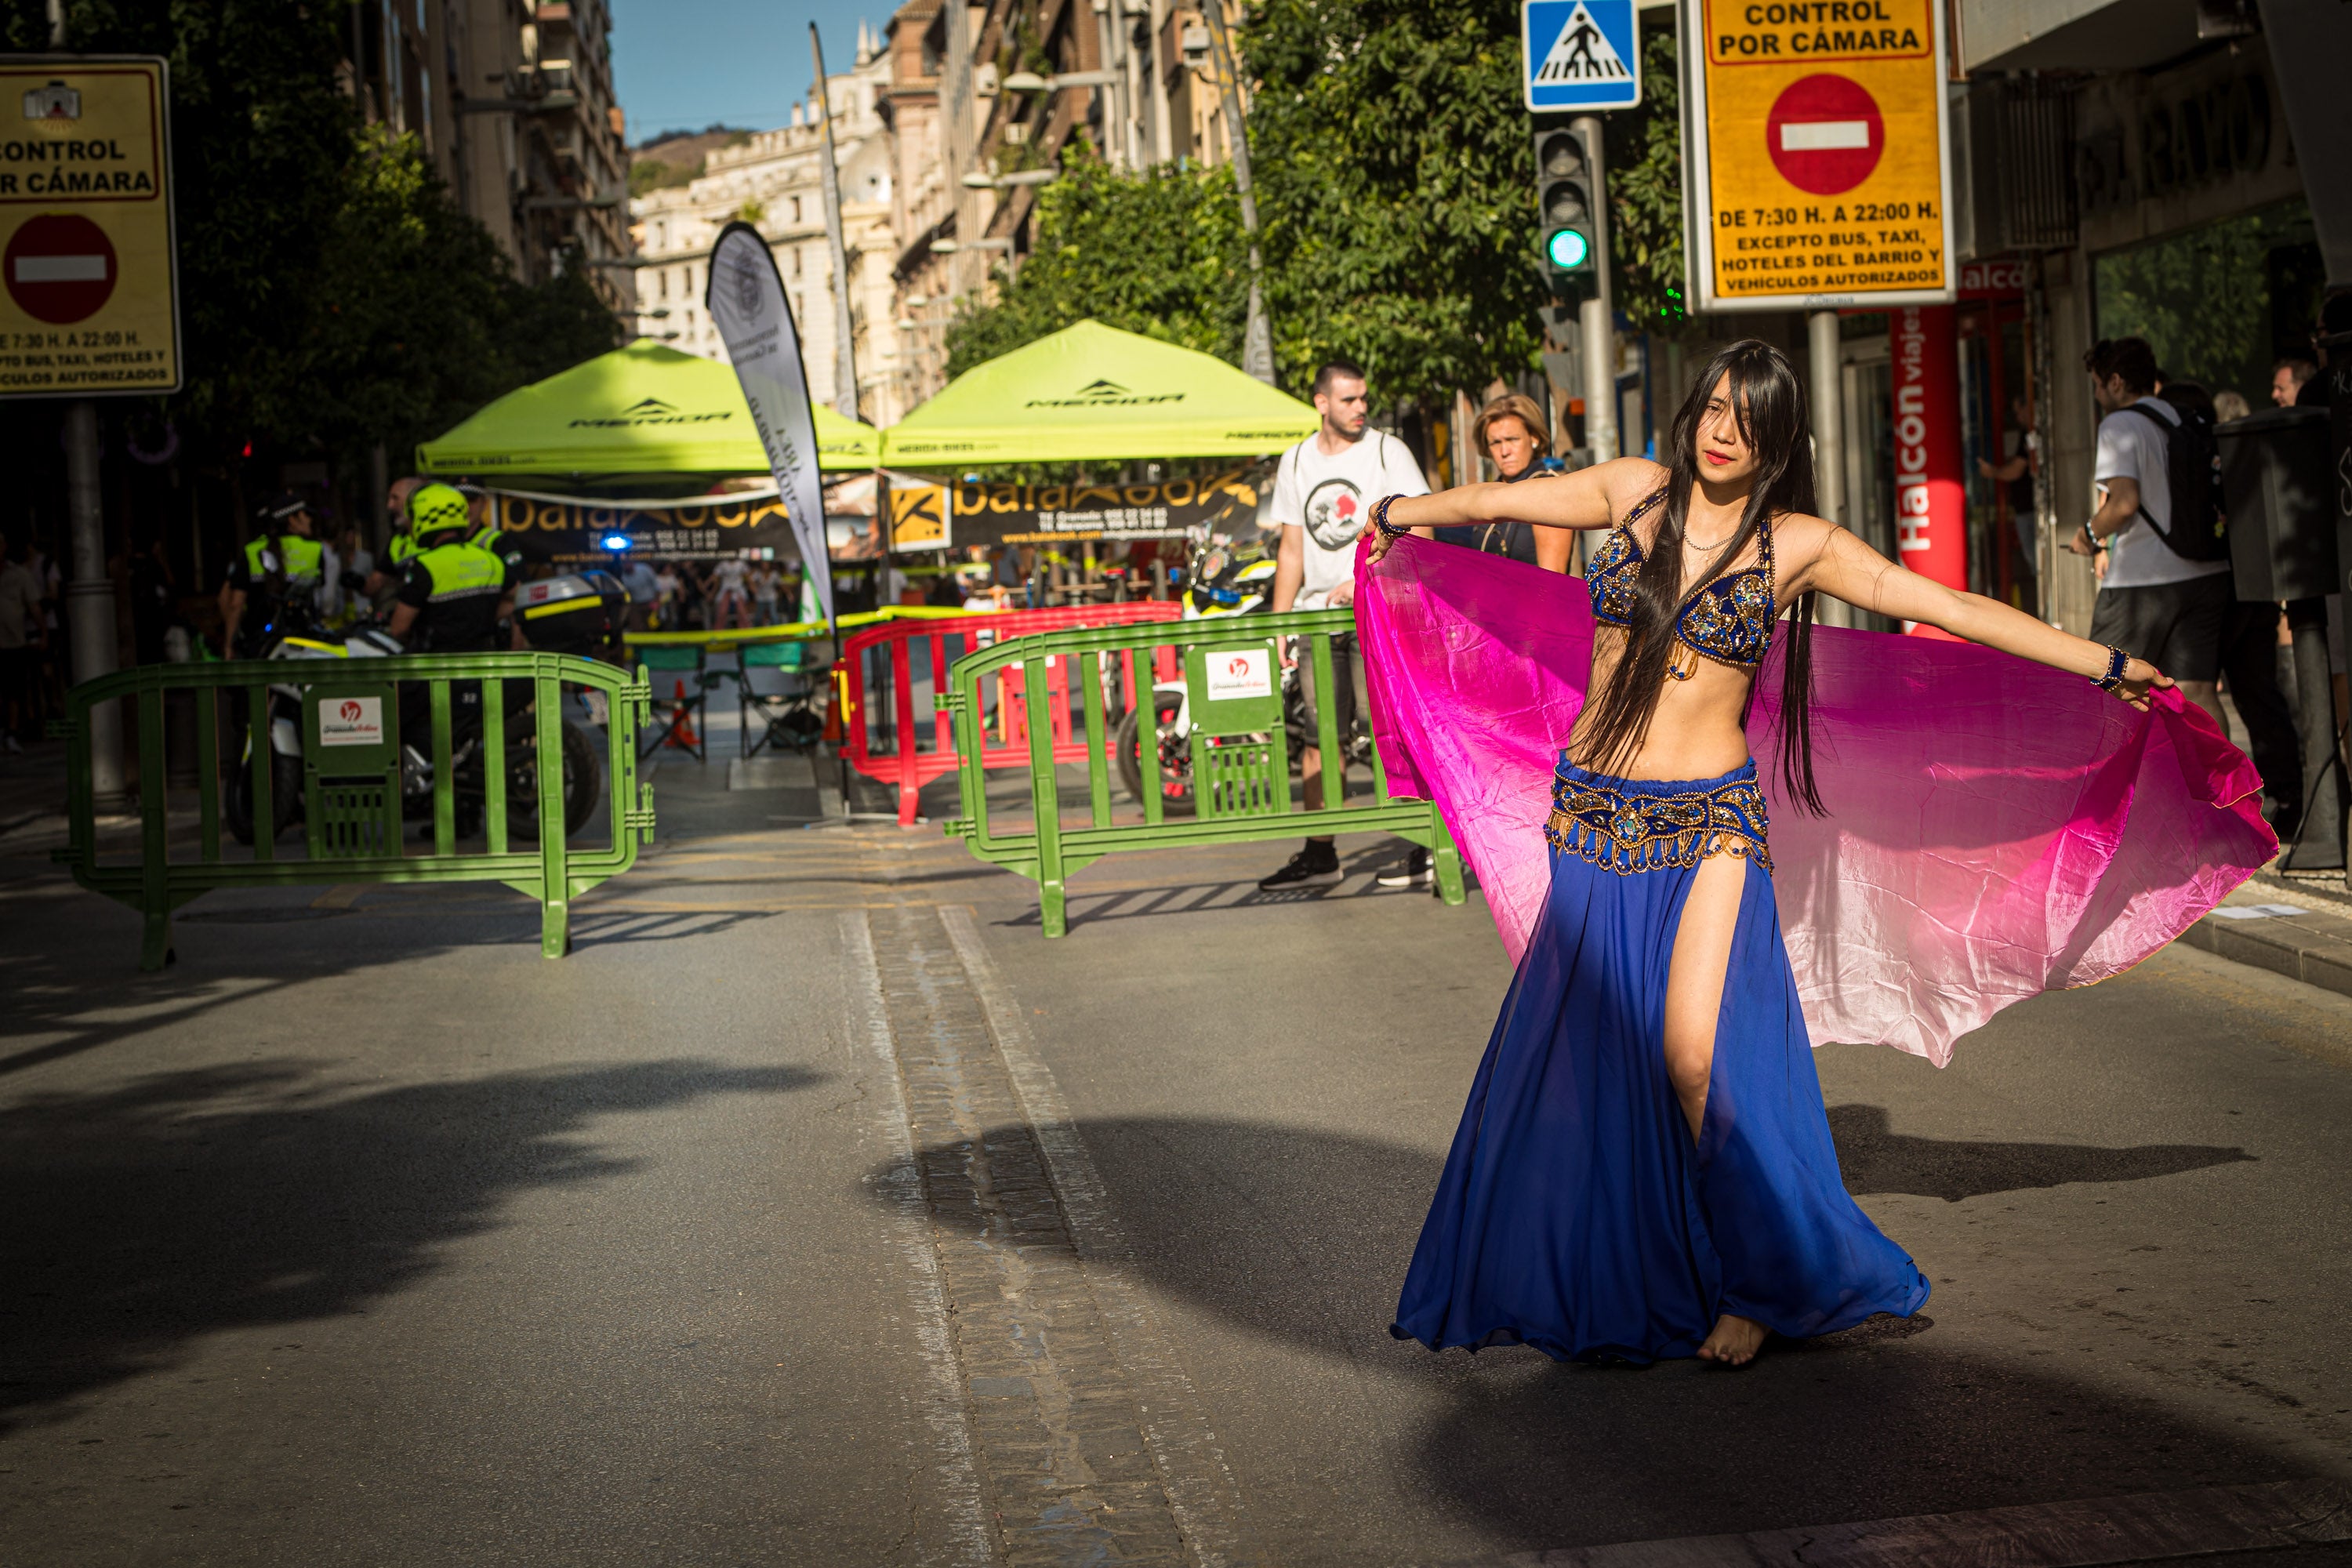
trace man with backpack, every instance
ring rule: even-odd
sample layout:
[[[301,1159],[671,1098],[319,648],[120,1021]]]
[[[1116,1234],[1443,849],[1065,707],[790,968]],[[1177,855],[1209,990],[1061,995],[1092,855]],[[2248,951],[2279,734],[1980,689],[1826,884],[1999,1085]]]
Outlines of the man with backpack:
[[[2104,495],[2096,512],[2067,545],[2077,555],[2109,552],[2088,636],[2154,664],[2177,680],[2183,694],[2222,722],[2218,700],[2221,650],[2235,600],[2210,412],[2200,407],[2178,407],[2158,396],[2161,384],[2153,351],[2144,339],[2130,337],[2099,342],[2084,356],[2098,405],[2106,412],[2099,427],[2094,476]]]

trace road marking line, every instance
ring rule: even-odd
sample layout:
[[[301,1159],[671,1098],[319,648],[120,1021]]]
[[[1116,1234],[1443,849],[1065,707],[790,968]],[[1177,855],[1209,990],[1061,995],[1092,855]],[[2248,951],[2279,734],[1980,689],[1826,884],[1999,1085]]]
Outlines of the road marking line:
[[[853,1049],[865,1058],[881,1088],[879,1125],[888,1155],[889,1172],[877,1182],[889,1198],[891,1241],[910,1272],[917,1335],[929,1384],[921,1406],[940,1456],[934,1470],[948,1504],[955,1563],[983,1568],[994,1562],[992,1533],[963,1404],[959,1370],[948,1319],[936,1248],[914,1150],[913,1136],[869,922],[865,913],[845,911],[839,917],[845,956]]]
[[[1136,1390],[1144,1420],[1143,1437],[1187,1546],[1202,1568],[1234,1568],[1268,1560],[1247,1522],[1243,1500],[1197,1395],[1151,1310],[1131,1282],[1133,1252],[1049,1067],[1037,1052],[1022,1014],[987,954],[969,906],[942,906],[938,913],[980,1003],[1024,1114],[1037,1139],[1117,1357]]]
[[[316,909],[341,909],[352,907],[366,890],[367,884],[343,884],[331,887],[312,901],[310,907]]]
[[[2329,1479],[2309,1479],[2032,1505],[1808,1528],[1528,1552],[1482,1560],[1507,1568],[1973,1568],[1994,1563],[2026,1568],[2082,1568],[2352,1541],[2352,1487]]]

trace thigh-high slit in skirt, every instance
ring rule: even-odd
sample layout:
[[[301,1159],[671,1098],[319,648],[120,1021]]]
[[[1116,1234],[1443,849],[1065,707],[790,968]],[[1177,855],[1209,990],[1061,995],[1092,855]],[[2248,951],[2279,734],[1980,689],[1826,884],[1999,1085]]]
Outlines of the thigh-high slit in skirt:
[[[1561,761],[1555,782],[1549,895],[1490,1038],[1403,1287],[1392,1332],[1436,1349],[1526,1343],[1560,1359],[1647,1361],[1693,1355],[1721,1313],[1740,1314],[1788,1337],[1832,1333],[1881,1312],[1909,1316],[1927,1299],[1928,1281],[1857,1206],[1843,1186],[1776,910],[1765,837],[1764,803],[1752,762],[1719,779],[1674,783],[1614,779]],[[1681,915],[1702,858],[1713,853],[1742,856],[1746,876],[1718,1017],[1707,1100],[1696,1144],[1667,1074],[1663,1049],[1667,979]]]

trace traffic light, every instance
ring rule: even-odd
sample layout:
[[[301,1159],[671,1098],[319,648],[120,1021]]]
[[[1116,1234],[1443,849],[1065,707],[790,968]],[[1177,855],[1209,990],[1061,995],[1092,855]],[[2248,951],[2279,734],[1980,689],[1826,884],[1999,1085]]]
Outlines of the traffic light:
[[[1598,289],[1596,201],[1591,165],[1580,140],[1573,130],[1559,128],[1536,132],[1535,143],[1542,257],[1547,276],[1554,295],[1564,300],[1591,297]]]

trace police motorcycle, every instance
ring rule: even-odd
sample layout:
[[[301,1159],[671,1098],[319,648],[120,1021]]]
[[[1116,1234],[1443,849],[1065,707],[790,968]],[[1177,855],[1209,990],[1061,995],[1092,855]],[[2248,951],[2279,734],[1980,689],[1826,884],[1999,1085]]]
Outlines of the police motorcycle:
[[[1195,550],[1184,573],[1183,621],[1210,621],[1270,611],[1277,564],[1274,534],[1237,541],[1213,534]],[[1181,679],[1153,684],[1150,712],[1155,726],[1163,809],[1190,810],[1192,805],[1188,688]],[[1281,670],[1281,690],[1291,770],[1299,772],[1304,748],[1310,743],[1299,665],[1294,663]],[[1141,709],[1125,713],[1114,731],[1114,753],[1123,784],[1132,798],[1140,804],[1145,797],[1140,762]],[[1360,713],[1344,745],[1350,763],[1370,763],[1370,734]]]
[[[520,584],[515,612],[526,643],[535,650],[575,653],[618,661],[627,604],[626,591],[606,573],[593,571]],[[305,778],[299,703],[304,687],[329,675],[323,668],[288,671],[289,679],[269,688],[273,837],[301,816]],[[536,841],[539,833],[537,727],[528,720],[534,708],[533,682],[501,681],[506,721],[508,831],[517,840]],[[479,681],[451,681],[451,759],[457,837],[469,837],[482,830],[487,804]],[[324,661],[397,658],[408,651],[377,620],[366,619],[336,640],[320,634],[313,620],[284,616],[264,632],[274,638],[264,658],[315,666]],[[402,684],[402,790],[404,819],[426,820],[433,814],[434,777],[429,723],[429,688],[420,681]],[[561,721],[565,837],[575,837],[593,816],[604,791],[604,747],[589,729],[567,715]],[[251,776],[252,737],[259,726],[247,725],[245,750],[225,792],[224,815],[232,834],[241,844],[255,842]],[[588,720],[602,721],[591,702]]]

